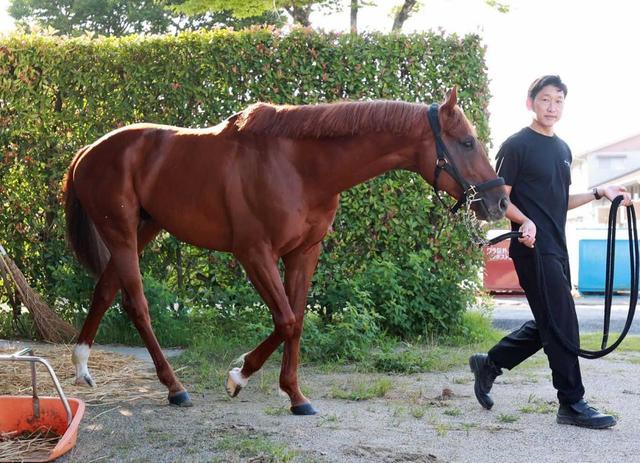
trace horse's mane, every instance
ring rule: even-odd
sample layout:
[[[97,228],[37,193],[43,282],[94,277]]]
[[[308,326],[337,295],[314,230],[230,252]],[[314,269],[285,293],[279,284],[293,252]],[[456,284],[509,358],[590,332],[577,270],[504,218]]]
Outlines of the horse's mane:
[[[249,107],[238,115],[235,125],[239,131],[292,138],[310,138],[335,137],[376,132],[389,132],[401,135],[424,130],[427,126],[427,106],[422,104],[380,100],[380,101],[346,102],[312,105],[291,106],[287,105],[275,105],[264,103],[257,103]]]

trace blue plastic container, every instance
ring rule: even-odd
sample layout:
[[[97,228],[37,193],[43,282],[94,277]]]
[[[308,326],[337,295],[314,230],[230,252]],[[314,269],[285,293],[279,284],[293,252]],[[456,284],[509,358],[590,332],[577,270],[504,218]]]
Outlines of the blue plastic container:
[[[583,239],[579,241],[579,263],[578,290],[582,293],[604,293],[605,287],[605,273],[607,240],[599,239]],[[629,244],[628,240],[616,240],[615,247],[615,256],[614,291],[630,291]]]

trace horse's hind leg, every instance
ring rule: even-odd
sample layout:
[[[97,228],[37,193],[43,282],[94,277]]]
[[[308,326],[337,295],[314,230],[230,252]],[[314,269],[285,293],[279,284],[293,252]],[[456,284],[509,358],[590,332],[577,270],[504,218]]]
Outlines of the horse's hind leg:
[[[88,385],[95,388],[95,383],[88,369],[88,360],[91,347],[99,325],[106,311],[113,301],[119,289],[119,284],[113,263],[111,259],[103,272],[94,290],[90,309],[80,333],[72,356],[72,360],[76,371],[76,376],[75,383],[79,385]]]
[[[121,285],[116,274],[114,263],[110,260],[95,287],[89,312],[86,318],[74,349],[72,358],[76,371],[76,384],[95,387],[95,383],[89,372],[87,363],[90,351],[92,345],[100,323],[106,311],[112,303]],[[138,253],[162,230],[152,221],[148,220],[142,222],[138,229],[137,237]]]
[[[136,327],[145,343],[155,365],[158,377],[162,383],[169,389],[169,402],[172,404],[187,407],[193,406],[187,392],[182,385],[176,378],[170,365],[166,359],[156,338],[150,323],[150,319],[146,299],[144,305],[137,305],[133,298],[127,292],[123,291],[123,306]]]
[[[134,236],[127,240],[126,234],[120,234],[112,228],[104,233],[105,242],[111,253],[118,276],[122,285],[124,306],[145,344],[153,360],[159,380],[169,389],[169,402],[174,405],[187,406],[192,405],[188,394],[181,383],[177,380],[171,367],[163,353],[151,326],[147,301],[144,295],[138,256],[135,245],[130,244],[136,241]]]

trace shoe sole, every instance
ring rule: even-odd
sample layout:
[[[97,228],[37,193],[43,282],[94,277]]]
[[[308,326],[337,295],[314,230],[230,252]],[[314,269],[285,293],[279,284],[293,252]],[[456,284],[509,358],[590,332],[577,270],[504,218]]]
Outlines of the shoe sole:
[[[474,383],[474,393],[478,402],[484,409],[489,410],[493,407],[493,403],[485,403],[479,396],[476,386],[479,380],[477,371],[479,371],[479,367],[478,362],[474,355],[469,358],[469,364],[471,371],[474,375],[475,380]]]
[[[568,417],[560,416],[556,416],[556,421],[558,424],[571,425],[578,427],[586,428],[591,429],[606,429],[614,426],[617,424],[617,420],[610,424],[596,425],[581,424]]]

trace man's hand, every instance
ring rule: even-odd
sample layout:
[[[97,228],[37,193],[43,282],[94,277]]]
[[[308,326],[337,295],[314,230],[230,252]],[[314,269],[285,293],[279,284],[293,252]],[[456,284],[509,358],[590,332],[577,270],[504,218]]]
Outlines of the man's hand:
[[[602,188],[603,192],[603,195],[611,201],[612,201],[618,196],[622,195],[624,199],[621,203],[621,205],[626,206],[631,206],[632,202],[630,194],[624,186],[614,185],[607,185]]]
[[[518,230],[522,233],[522,237],[517,240],[522,243],[528,247],[533,248],[535,243],[537,230],[535,224],[530,220],[526,220],[521,226]]]

